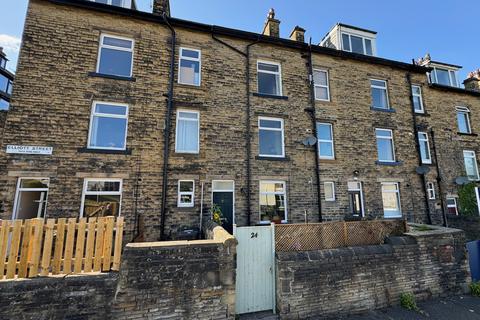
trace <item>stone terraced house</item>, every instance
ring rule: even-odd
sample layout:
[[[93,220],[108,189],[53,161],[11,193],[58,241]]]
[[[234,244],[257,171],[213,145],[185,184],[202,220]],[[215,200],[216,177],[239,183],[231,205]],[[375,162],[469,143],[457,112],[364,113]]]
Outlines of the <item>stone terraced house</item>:
[[[0,156],[0,219],[42,217],[88,217],[114,214],[126,217],[126,238],[141,240],[173,239],[185,236],[185,229],[198,228],[203,219],[210,219],[212,204],[218,205],[225,219],[224,226],[231,232],[233,223],[242,226],[273,222],[296,223],[350,219],[403,218],[413,221],[443,224],[448,215],[458,213],[458,185],[479,180],[476,155],[479,151],[480,113],[479,73],[472,73],[461,88],[457,73],[459,66],[434,61],[428,56],[412,63],[388,60],[377,56],[376,32],[342,24],[335,25],[318,46],[305,42],[303,28],[295,27],[289,39],[280,38],[280,21],[270,11],[261,34],[171,18],[168,0],[154,0],[153,13],[139,12],[131,0],[31,0],[29,4],[14,89],[1,143]]]

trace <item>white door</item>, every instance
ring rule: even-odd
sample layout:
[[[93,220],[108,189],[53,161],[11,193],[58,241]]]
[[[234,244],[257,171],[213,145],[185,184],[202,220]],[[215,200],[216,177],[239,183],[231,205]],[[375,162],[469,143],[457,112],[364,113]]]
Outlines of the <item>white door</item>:
[[[234,228],[234,234],[238,241],[237,252],[236,298],[236,314],[240,314],[271,310],[275,311],[275,285],[274,278],[275,274],[274,257],[274,224],[266,226],[244,227]]]

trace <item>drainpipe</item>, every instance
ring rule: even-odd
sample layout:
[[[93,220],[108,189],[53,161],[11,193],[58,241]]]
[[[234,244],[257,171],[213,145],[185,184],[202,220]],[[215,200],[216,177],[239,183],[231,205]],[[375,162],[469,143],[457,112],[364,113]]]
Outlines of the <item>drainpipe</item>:
[[[406,76],[408,84],[410,88],[410,100],[412,109],[412,119],[414,135],[415,144],[417,152],[419,166],[423,166],[421,154],[421,150],[418,138],[418,132],[417,121],[415,112],[415,108],[413,100],[413,91],[412,87],[411,76],[408,72]],[[428,197],[428,193],[426,185],[426,179],[425,174],[420,174],[424,194],[424,198],[427,211],[427,223],[431,225],[432,223],[429,200]]]
[[[442,210],[443,224],[444,227],[448,227],[447,217],[446,215],[444,199],[442,189],[442,180],[443,180],[441,175],[439,163],[437,155],[436,145],[435,138],[435,133],[433,129],[430,130],[430,131],[432,139],[432,148],[434,152],[435,161],[437,174],[437,181]]]
[[[312,48],[311,41],[311,37],[310,39],[309,45],[308,60],[309,83],[310,89],[310,99],[311,107],[304,110],[309,113],[311,117],[312,123],[312,129],[313,135],[317,138],[316,114],[315,91],[313,73]],[[314,149],[315,153],[315,172],[317,187],[318,210],[318,214],[319,222],[323,222],[322,210],[321,201],[320,174],[319,151],[318,139]]]
[[[169,151],[170,139],[171,121],[171,117],[173,106],[174,84],[174,70],[176,46],[176,33],[174,29],[169,22],[166,13],[163,13],[163,19],[165,23],[171,32],[171,56],[169,78],[169,86],[167,99],[166,122],[164,132],[164,154],[162,191],[161,208],[160,231],[160,240],[165,240],[165,229],[166,207],[166,203],[168,187],[168,169]]]
[[[212,39],[224,45],[234,51],[238,53],[246,58],[246,96],[247,94],[246,103],[246,112],[245,110],[246,118],[246,173],[247,177],[246,180],[247,186],[246,191],[247,213],[247,225],[250,226],[251,224],[251,122],[250,115],[251,111],[250,90],[250,48],[254,45],[261,41],[259,36],[256,41],[251,43],[246,46],[246,53],[241,51],[227,43],[218,38],[214,34],[214,28],[212,25],[211,35]]]

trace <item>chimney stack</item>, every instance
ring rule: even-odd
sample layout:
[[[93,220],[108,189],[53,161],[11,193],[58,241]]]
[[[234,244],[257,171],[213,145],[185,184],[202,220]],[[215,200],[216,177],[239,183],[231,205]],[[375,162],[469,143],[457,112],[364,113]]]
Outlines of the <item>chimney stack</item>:
[[[268,15],[262,34],[268,36],[276,37],[280,37],[280,31],[279,29],[280,25],[280,21],[276,19],[275,18],[275,12],[273,8],[271,8]]]
[[[295,26],[295,27],[291,33],[290,35],[290,39],[294,41],[303,42],[305,42],[305,29],[302,28],[298,26]]]
[[[153,0],[153,14],[158,15],[163,15],[165,12],[168,18],[169,16],[170,18],[170,5],[169,0]]]
[[[480,69],[477,70],[469,73],[467,78],[463,83],[465,87],[465,89],[469,90],[476,91],[480,92]]]

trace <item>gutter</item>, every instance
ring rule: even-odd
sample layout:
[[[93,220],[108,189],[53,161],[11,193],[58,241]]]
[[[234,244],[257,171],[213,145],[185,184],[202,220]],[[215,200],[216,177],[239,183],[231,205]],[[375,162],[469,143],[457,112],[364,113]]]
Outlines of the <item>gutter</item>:
[[[406,70],[417,73],[426,73],[432,70],[432,68],[376,57],[363,55],[310,44],[302,43],[292,40],[267,36],[260,34],[241,30],[206,24],[175,18],[169,18],[169,23],[174,27],[179,27],[202,32],[209,33],[213,32],[218,35],[253,41],[261,41],[266,43],[306,51],[310,45],[311,50],[316,53],[339,57],[380,65]],[[37,0],[40,1],[47,1],[55,4],[73,6],[86,9],[129,17],[162,24],[166,24],[160,16],[145,12],[88,1],[82,0]]]
[[[413,93],[411,76],[408,72],[406,76],[408,84],[410,88],[410,99],[412,115],[415,144],[417,152],[419,166],[423,166],[422,160],[420,142],[419,144],[417,121],[415,112],[415,108],[413,100]],[[426,183],[427,183],[426,179],[425,174],[421,174],[422,187],[424,194],[425,203],[427,212],[427,223],[431,225],[432,223],[430,208],[430,205],[428,197],[428,193]]]
[[[171,32],[171,55],[169,75],[169,86],[167,98],[166,123],[164,131],[164,141],[163,170],[162,193],[161,205],[160,226],[160,240],[164,240],[165,238],[166,203],[168,188],[168,171],[169,149],[170,142],[171,120],[171,116],[173,108],[174,82],[174,72],[176,48],[176,33],[165,13],[164,13],[162,17],[165,23]]]

